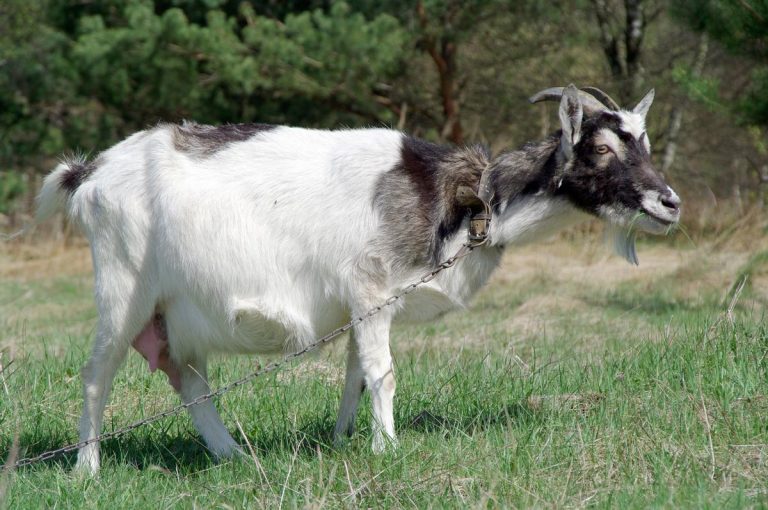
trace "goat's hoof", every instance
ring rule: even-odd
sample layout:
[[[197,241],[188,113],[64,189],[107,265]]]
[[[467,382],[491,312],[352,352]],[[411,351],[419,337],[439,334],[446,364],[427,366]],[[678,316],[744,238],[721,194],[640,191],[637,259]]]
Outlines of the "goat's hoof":
[[[100,467],[100,454],[98,444],[89,444],[78,450],[77,459],[73,472],[78,476],[89,476],[93,477],[98,474]]]
[[[345,434],[340,434],[338,435],[334,434],[333,439],[333,447],[336,449],[340,449],[344,448],[348,445],[350,441],[350,437]]]
[[[398,447],[398,440],[394,437],[386,436],[382,434],[378,435],[375,435],[372,442],[372,450],[374,454],[382,454],[388,451],[395,451]]]
[[[351,425],[347,427],[338,428],[334,430],[333,437],[333,444],[334,448],[341,448],[346,446],[349,442],[354,432],[354,427],[355,426]]]
[[[100,468],[99,461],[91,459],[84,459],[78,458],[78,459],[72,471],[73,475],[80,478],[94,477],[98,476]]]
[[[222,447],[214,449],[209,447],[209,451],[213,454],[217,461],[226,461],[226,460],[245,456],[249,456],[240,446],[233,442],[231,445],[222,446]]]

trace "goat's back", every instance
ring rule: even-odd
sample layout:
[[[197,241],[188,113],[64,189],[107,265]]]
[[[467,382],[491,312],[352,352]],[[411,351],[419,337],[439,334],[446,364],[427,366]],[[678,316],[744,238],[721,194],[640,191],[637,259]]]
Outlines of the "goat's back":
[[[261,130],[244,139],[211,144],[209,139],[185,132],[185,126],[160,126],[134,135],[100,155],[94,162],[96,168],[72,194],[69,212],[79,221],[92,246],[98,286],[110,284],[108,270],[99,271],[118,262],[138,279],[147,299],[156,299],[161,306],[185,308],[184,315],[202,314],[208,321],[196,328],[217,335],[232,334],[235,323],[271,332],[275,322],[296,339],[309,338],[337,323],[356,285],[360,261],[377,229],[377,217],[373,199],[377,181],[400,160],[401,133],[384,129],[325,131],[280,127]],[[236,350],[248,350],[247,346],[232,347]],[[279,327],[272,335],[282,334]]]

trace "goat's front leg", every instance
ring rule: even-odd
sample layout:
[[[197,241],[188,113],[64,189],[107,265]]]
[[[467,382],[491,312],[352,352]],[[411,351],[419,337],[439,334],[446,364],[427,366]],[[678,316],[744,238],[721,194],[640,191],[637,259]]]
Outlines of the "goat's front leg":
[[[393,402],[395,390],[395,380],[389,342],[390,327],[392,318],[391,312],[383,309],[381,312],[356,326],[354,333],[359,364],[366,387],[370,390],[373,410],[372,428],[373,432],[372,448],[375,453],[382,452],[388,445],[396,446],[396,442],[393,412]]]

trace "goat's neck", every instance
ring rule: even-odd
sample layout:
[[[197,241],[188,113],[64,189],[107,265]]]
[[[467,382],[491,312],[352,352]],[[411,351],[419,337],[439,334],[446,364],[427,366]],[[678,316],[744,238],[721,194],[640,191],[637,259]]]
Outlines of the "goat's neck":
[[[573,206],[569,200],[557,192],[556,180],[562,169],[563,163],[558,155],[559,133],[541,142],[528,144],[519,150],[503,153],[494,160],[489,170],[494,193],[493,212],[490,230],[491,245],[502,246],[523,244],[545,238],[567,227],[585,220],[588,216]]]
[[[460,260],[451,268],[440,273],[436,281],[444,293],[456,304],[462,306],[466,305],[468,300],[486,283],[493,271],[498,266],[504,247],[486,245],[476,249],[469,255]],[[468,220],[463,228],[447,242],[443,253],[443,260],[455,254],[467,240],[468,222]]]
[[[441,273],[440,284],[444,291],[455,302],[463,305],[485,284],[499,263],[505,247],[528,243],[548,236],[587,217],[564,200],[542,194],[538,196],[525,197],[515,200],[498,214],[494,213],[491,223],[489,244],[474,250],[472,254],[457,263],[455,267]],[[444,259],[455,253],[466,240],[466,229],[462,229],[446,246]]]
[[[557,193],[557,188],[554,182],[562,167],[562,162],[558,159],[559,132],[541,142],[528,144],[519,150],[502,153],[492,161],[488,169],[490,184],[493,190],[492,215],[490,230],[490,242],[459,262],[451,269],[440,274],[435,282],[453,303],[463,305],[483,286],[498,265],[505,247],[530,242],[552,234],[587,217]],[[456,253],[467,238],[469,222],[466,217],[460,228],[443,244],[439,253],[439,260],[444,260]]]

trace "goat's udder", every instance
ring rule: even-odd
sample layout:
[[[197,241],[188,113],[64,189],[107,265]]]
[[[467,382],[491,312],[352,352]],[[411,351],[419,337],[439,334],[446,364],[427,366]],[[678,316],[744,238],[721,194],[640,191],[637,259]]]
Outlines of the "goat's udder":
[[[164,320],[161,315],[155,315],[136,338],[133,342],[133,347],[147,360],[150,372],[154,373],[158,368],[167,374],[169,382],[176,392],[180,392],[181,388],[181,380],[179,368],[170,357],[167,337],[165,333]]]

